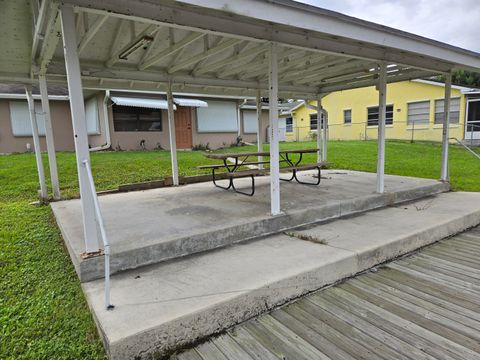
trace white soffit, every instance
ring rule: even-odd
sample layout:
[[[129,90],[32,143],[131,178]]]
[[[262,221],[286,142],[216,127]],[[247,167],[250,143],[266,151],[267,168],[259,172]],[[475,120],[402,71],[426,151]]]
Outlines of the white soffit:
[[[205,101],[200,100],[196,99],[186,98],[174,98],[174,103],[180,106],[191,107],[208,107],[208,103]]]
[[[110,98],[116,105],[123,106],[137,107],[153,109],[168,109],[168,104],[166,100],[156,99],[135,98],[129,97],[119,97],[115,96]],[[174,105],[174,109],[176,108]]]

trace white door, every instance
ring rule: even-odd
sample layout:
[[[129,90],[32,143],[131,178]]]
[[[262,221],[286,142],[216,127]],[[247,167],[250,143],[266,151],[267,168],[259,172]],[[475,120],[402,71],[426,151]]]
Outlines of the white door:
[[[471,99],[467,101],[466,115],[465,132],[465,140],[476,139],[480,139],[480,99]]]

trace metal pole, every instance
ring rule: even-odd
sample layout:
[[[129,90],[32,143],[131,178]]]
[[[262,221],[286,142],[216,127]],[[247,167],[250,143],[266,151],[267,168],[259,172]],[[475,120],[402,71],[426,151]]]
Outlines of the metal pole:
[[[277,44],[272,42],[269,49],[269,111],[270,133],[270,172],[271,212],[272,215],[277,215],[281,213],[280,206],[279,154],[279,135],[278,112],[278,53]]]
[[[38,76],[39,80],[39,86],[43,111],[44,115],[45,123],[45,132],[50,174],[53,194],[53,198],[58,201],[61,197],[59,185],[57,165],[55,149],[52,123],[49,103],[48,96],[47,84],[45,75],[41,74]]]
[[[72,5],[61,5],[60,12],[65,62],[74,135],[74,140],[82,208],[85,242],[85,253],[95,253],[99,251],[99,242],[93,197],[96,196],[90,187],[88,181],[88,177],[83,167],[83,161],[90,162],[88,139],[85,115],[84,100],[82,88],[80,67],[77,49],[77,43],[75,25],[75,17]]]
[[[318,163],[322,161],[323,155],[322,135],[321,128],[320,123],[321,125],[322,107],[322,102],[321,104],[322,99],[321,95],[317,95],[317,150],[318,148],[317,155],[317,161]]]
[[[377,163],[377,193],[384,193],[385,150],[385,130],[386,108],[386,64],[382,63],[379,67],[379,80],[378,84],[379,100],[379,106],[378,133],[378,137],[377,144],[378,142]]]
[[[41,201],[47,201],[48,195],[46,184],[43,164],[41,152],[37,121],[36,116],[35,110],[35,106],[32,94],[31,86],[25,86],[25,91],[27,99],[32,130],[32,133],[35,155],[40,187],[40,197]]]
[[[441,177],[441,181],[449,181],[448,157],[449,145],[449,136],[450,114],[451,85],[452,77],[451,73],[446,73],[445,85],[444,108],[443,130],[442,133],[442,154]]]
[[[104,281],[105,289],[104,287],[105,305],[105,309],[110,310],[115,307],[110,303],[110,246],[108,238],[106,232],[97,196],[93,197],[95,211],[102,240],[104,248],[105,264],[104,272],[105,276]],[[82,164],[84,167],[90,187],[94,193],[96,191],[92,173],[90,165],[87,160],[84,160]]]
[[[169,137],[171,158],[172,176],[173,182],[173,186],[179,186],[178,169],[177,155],[176,142],[175,124],[174,113],[174,108],[173,97],[171,88],[172,86],[171,81],[168,82],[167,91],[168,113]]]
[[[262,110],[261,95],[260,90],[257,91],[256,101],[256,105],[257,127],[257,151],[262,153],[263,149],[262,126]],[[263,162],[263,156],[259,156],[258,158],[258,162]],[[259,164],[258,167],[259,169],[263,169],[263,164]]]

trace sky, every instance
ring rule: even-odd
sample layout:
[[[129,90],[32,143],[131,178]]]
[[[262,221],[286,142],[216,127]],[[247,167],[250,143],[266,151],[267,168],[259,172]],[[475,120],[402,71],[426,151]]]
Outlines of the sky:
[[[301,2],[336,11],[352,16],[409,32],[470,50],[480,52],[480,0],[296,0]]]

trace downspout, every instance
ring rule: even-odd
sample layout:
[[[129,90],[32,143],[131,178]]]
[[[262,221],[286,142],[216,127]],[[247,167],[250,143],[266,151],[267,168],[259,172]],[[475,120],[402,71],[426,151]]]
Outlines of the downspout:
[[[111,138],[109,121],[108,106],[108,101],[110,97],[110,91],[106,90],[104,99],[102,108],[103,106],[104,127],[105,131],[106,143],[103,145],[98,147],[90,148],[89,151],[92,152],[97,151],[106,150],[111,148]]]

